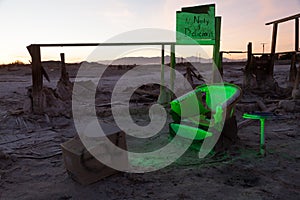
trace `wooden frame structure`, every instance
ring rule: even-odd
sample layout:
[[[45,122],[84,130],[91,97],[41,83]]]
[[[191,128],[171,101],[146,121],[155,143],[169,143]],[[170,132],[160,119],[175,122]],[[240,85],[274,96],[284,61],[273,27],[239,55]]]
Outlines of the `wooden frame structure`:
[[[243,84],[245,88],[252,88],[251,83],[250,85],[250,80],[254,78],[252,75],[258,73],[259,73],[260,77],[260,82],[270,84],[274,83],[274,70],[275,60],[277,56],[281,54],[285,54],[289,53],[292,54],[290,71],[289,78],[290,83],[298,87],[297,80],[300,75],[300,70],[297,70],[296,64],[297,62],[297,56],[300,52],[299,43],[299,23],[300,13],[291,16],[266,23],[265,25],[273,25],[272,35],[271,42],[271,49],[270,53],[252,53],[252,43],[250,42],[247,47],[247,62],[245,70],[244,79],[244,84]],[[295,20],[295,36],[294,40],[295,44],[294,46],[294,50],[290,51],[280,52],[276,52],[277,36],[278,29],[280,24],[291,20]],[[262,69],[263,67],[264,71],[258,72],[257,67],[258,65]]]
[[[27,47],[32,59],[32,108],[33,112],[39,114],[43,113],[42,91],[43,85],[43,71],[41,59],[41,50],[40,52],[41,47],[73,47],[96,46],[141,46],[141,45],[145,46],[149,46],[153,45],[162,47],[162,56],[161,60],[162,66],[162,71],[163,73],[164,61],[164,51],[165,45],[171,45],[171,58],[170,67],[174,69],[175,67],[175,42],[153,42],[151,43],[67,43],[45,44],[32,44]],[[175,75],[171,74],[171,86],[174,87],[174,76]],[[164,77],[162,75],[162,83]]]
[[[67,43],[45,44],[32,44],[27,47],[32,59],[32,108],[33,112],[39,114],[43,113],[42,91],[43,85],[43,71],[41,57],[41,47],[75,47],[96,46],[155,46],[161,46],[161,79],[162,85],[164,82],[164,72],[165,58],[164,60],[165,54],[165,46],[171,46],[171,54],[170,67],[175,69],[175,48],[176,42],[152,42],[150,43]],[[162,103],[168,102],[170,100],[165,92],[164,87],[161,87],[159,102]],[[216,47],[214,47],[214,52],[213,56],[216,64],[221,62],[217,59],[221,59],[215,55],[220,55],[216,53],[219,49],[219,45]],[[174,84],[175,76],[174,71],[171,71],[170,78],[171,84],[170,82],[171,89],[174,89]]]
[[[271,66],[270,71],[269,73],[273,76],[276,51],[277,38],[278,26],[281,22],[282,23],[292,20],[296,21],[295,22],[295,40],[294,53],[297,54],[299,51],[300,53],[299,44],[299,23],[300,13],[295,15],[294,15],[280,19],[270,22],[269,22],[264,25],[273,25],[272,39],[271,44]],[[288,53],[286,52],[281,52],[284,53]],[[295,63],[297,61],[295,60],[294,60]],[[295,57],[296,60],[296,56]]]

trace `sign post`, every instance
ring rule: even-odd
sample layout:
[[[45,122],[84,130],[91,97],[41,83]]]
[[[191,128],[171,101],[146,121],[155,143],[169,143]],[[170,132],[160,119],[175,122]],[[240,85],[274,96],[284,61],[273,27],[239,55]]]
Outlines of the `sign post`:
[[[219,73],[220,75],[222,68],[221,70],[222,64],[222,58],[220,52],[220,42],[221,24],[221,17],[215,17],[215,43],[213,47],[213,62],[214,60],[213,69],[213,77],[212,82],[218,82],[222,81],[220,79]]]
[[[176,44],[191,44],[191,39],[195,40],[198,44],[203,45],[215,45],[215,4],[210,4],[212,5],[198,6],[194,7],[182,8],[182,11],[177,11],[176,16],[176,30],[178,34],[176,36]]]
[[[220,43],[221,21],[221,17],[215,17],[215,4],[209,4],[209,5],[190,7],[182,8],[182,11],[177,11],[176,16],[176,29],[177,33],[176,36],[176,44],[183,45],[195,45],[195,43],[201,45],[213,45],[213,60],[214,62],[212,68],[212,82],[219,82],[220,77],[218,72],[221,68],[222,59],[220,55]]]

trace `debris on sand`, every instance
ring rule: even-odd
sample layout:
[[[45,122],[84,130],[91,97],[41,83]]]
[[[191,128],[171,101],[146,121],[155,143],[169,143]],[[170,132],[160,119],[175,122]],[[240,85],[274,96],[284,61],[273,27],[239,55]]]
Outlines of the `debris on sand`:
[[[283,100],[279,102],[279,108],[281,108],[286,112],[300,112],[300,100]]]

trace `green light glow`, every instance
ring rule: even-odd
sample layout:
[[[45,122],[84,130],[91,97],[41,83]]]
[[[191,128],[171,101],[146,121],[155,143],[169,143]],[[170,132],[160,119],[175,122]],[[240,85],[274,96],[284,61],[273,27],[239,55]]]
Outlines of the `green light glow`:
[[[230,117],[232,117],[234,113],[234,108],[232,108],[230,113]]]
[[[222,121],[223,115],[223,110],[221,106],[217,106],[216,111],[213,117],[214,117],[215,123],[220,123]]]
[[[188,93],[176,99],[171,102],[171,112],[172,117],[175,122],[170,124],[170,134],[174,136],[177,134],[183,138],[192,139],[196,141],[202,140],[208,137],[212,136],[212,133],[207,131],[211,125],[217,130],[222,131],[223,127],[222,121],[224,120],[226,110],[227,106],[234,104],[239,98],[241,94],[240,88],[235,85],[227,83],[222,84],[218,84],[204,85],[198,86],[195,90]],[[197,101],[192,101],[192,96],[193,98],[195,94],[197,98]],[[232,109],[227,111],[232,115],[234,110]],[[200,116],[195,109],[197,106],[200,112]],[[181,108],[186,109],[183,115]],[[198,144],[200,142],[195,142]]]
[[[198,105],[201,115],[205,115],[210,112],[216,112],[218,106],[222,105],[225,103],[229,104],[233,101],[236,100],[235,96],[240,95],[238,87],[232,84],[224,83],[224,85],[220,84],[212,85],[206,85],[198,86],[195,90],[188,93],[176,99],[171,102],[171,110],[183,118],[189,117],[193,117],[197,115],[196,111],[197,110],[193,108]],[[197,105],[194,103],[190,97],[196,93],[198,100]],[[186,116],[181,116],[181,107],[187,107]],[[202,100],[204,94],[205,100]],[[225,98],[224,95],[224,89],[225,91]]]
[[[221,106],[217,106],[215,114],[213,115],[214,119],[214,125],[217,130],[222,131],[223,126],[222,125],[221,123],[223,119],[223,113],[224,113],[222,108]]]
[[[257,114],[251,114],[245,113],[243,116],[243,118],[249,119],[253,119],[260,120],[260,154],[264,156],[265,156],[265,130],[264,132],[265,128],[265,120],[268,118],[273,117],[270,115],[265,115],[264,113],[260,114],[259,113]]]
[[[189,139],[202,140],[208,137],[212,136],[212,133],[201,129],[190,126],[179,124],[172,123],[171,122],[170,127],[174,132],[179,134],[182,137]],[[182,131],[178,131],[179,129],[184,130]],[[196,135],[193,134],[196,133]]]

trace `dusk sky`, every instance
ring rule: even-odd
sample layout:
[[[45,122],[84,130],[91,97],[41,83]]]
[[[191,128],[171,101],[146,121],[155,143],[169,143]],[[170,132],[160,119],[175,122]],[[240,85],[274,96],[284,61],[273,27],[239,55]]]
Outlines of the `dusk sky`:
[[[200,0],[108,0],[0,0],[0,23],[1,27],[0,48],[0,64],[8,63],[18,60],[28,63],[30,57],[27,51],[26,46],[30,44],[41,43],[104,42],[114,36],[124,32],[142,28],[158,28],[171,30],[175,30],[176,22],[176,12],[183,7],[214,3],[216,4],[216,16],[222,16],[221,45],[221,50],[241,50],[245,51],[248,42],[253,42],[254,52],[262,52],[262,47],[261,43],[267,43],[264,51],[269,52],[270,48],[272,30],[272,26],[266,26],[265,23],[277,19],[300,13],[300,0],[222,0],[218,1]],[[59,60],[59,52],[66,52],[68,62],[82,61],[90,54],[93,48],[66,48],[59,47],[50,49],[48,48],[42,49],[42,60]],[[279,29],[277,51],[289,50],[293,50],[294,44],[294,21],[280,24]]]

